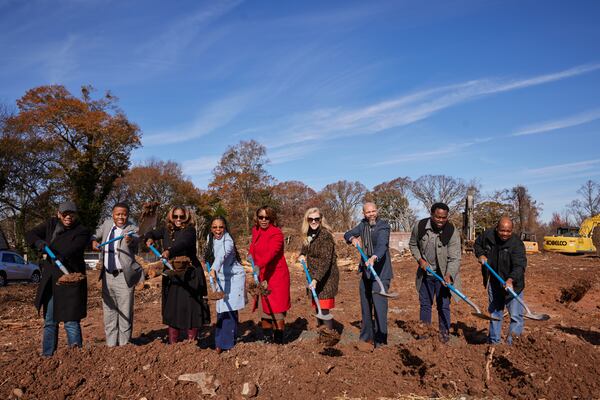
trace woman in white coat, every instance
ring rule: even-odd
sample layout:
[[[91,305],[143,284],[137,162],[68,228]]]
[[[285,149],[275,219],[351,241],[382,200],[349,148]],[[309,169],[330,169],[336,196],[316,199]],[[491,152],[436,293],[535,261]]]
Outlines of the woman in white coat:
[[[217,320],[215,334],[215,348],[218,353],[232,348],[235,344],[238,322],[238,310],[243,309],[246,303],[245,286],[245,271],[241,264],[239,255],[232,237],[228,232],[227,222],[222,216],[212,218],[205,257],[205,261],[210,264],[210,274],[217,287],[216,289],[223,292],[225,296],[216,302]]]

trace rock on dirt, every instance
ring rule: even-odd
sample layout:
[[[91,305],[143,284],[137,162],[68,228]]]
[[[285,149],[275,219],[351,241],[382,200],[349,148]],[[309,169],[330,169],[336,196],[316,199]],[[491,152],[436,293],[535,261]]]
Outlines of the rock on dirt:
[[[216,391],[219,387],[220,383],[213,375],[207,374],[203,372],[198,372],[200,373],[184,374],[180,375],[177,379],[180,381],[196,382],[202,393],[204,395],[216,396]]]
[[[251,398],[256,396],[258,392],[258,388],[257,387],[254,383],[248,382],[244,382],[243,386],[242,387],[241,395],[247,398]]]

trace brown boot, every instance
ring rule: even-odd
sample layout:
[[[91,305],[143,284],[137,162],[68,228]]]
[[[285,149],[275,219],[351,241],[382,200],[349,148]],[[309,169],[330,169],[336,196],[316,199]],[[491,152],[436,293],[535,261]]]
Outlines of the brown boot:
[[[365,352],[369,352],[367,353],[373,352],[374,348],[374,346],[372,342],[365,341],[359,340],[360,341],[356,344],[356,348],[360,351]]]

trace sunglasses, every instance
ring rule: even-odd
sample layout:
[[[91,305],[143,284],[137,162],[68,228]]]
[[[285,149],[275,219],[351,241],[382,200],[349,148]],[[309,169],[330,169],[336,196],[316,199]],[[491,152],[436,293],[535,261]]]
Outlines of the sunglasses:
[[[267,220],[267,221],[271,219],[267,216],[257,216],[257,219],[262,221],[263,220]]]
[[[185,220],[186,218],[186,216],[181,214],[173,214],[172,218],[175,220]]]
[[[314,218],[308,217],[307,220],[309,223],[315,222],[319,222],[321,221],[321,217],[318,217]]]

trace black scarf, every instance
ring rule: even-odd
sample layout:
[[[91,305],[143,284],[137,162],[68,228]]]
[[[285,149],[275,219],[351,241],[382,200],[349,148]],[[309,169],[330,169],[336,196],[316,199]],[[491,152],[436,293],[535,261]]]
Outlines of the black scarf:
[[[375,224],[371,226],[368,221],[369,220],[364,220],[362,235],[361,235],[364,248],[364,250],[369,258],[373,255],[373,246],[371,234],[371,228],[376,226],[376,222]]]
[[[313,242],[316,239],[320,232],[321,228],[320,226],[316,229],[312,229],[310,226],[307,233],[308,242],[309,244]]]

